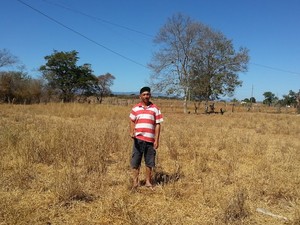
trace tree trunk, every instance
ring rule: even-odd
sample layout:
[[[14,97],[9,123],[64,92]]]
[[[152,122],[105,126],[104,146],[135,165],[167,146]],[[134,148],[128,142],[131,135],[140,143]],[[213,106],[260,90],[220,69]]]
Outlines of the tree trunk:
[[[187,96],[185,96],[184,101],[184,114],[188,113],[187,112]]]
[[[297,113],[300,114],[300,90],[297,97]]]
[[[183,107],[184,105],[184,114],[187,114],[188,110],[187,111],[188,107],[188,97],[189,89],[187,86],[184,94],[184,102]]]

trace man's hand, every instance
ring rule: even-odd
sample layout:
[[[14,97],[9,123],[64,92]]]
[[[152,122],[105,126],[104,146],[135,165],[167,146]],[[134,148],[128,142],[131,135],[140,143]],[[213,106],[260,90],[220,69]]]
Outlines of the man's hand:
[[[135,136],[135,123],[131,120],[130,119],[129,130],[129,136],[132,138],[136,137]]]

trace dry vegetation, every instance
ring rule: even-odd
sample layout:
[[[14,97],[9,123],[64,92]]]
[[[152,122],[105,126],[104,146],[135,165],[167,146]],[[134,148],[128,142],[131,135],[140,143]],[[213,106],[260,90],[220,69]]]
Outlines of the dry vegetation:
[[[129,161],[132,144],[128,134],[128,117],[133,101],[127,101],[125,106],[101,104],[0,105],[0,224],[42,224],[46,225],[55,224],[173,224],[300,224],[300,153],[300,117],[292,112],[284,113],[247,112],[241,108],[232,113],[230,106],[225,107],[227,111],[224,115],[216,114],[182,115],[182,102],[160,101],[153,100],[161,107],[165,119],[162,130],[161,143],[158,153],[156,173],[154,178],[157,184],[153,191],[141,186],[137,193],[130,190],[130,172]]]

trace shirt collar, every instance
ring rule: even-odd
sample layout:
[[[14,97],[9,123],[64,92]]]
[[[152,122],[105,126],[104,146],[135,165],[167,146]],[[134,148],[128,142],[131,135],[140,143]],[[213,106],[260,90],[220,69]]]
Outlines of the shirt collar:
[[[141,102],[137,104],[139,105],[137,106],[145,108],[149,108],[154,104],[151,102],[149,102],[149,105],[145,107],[144,106]]]

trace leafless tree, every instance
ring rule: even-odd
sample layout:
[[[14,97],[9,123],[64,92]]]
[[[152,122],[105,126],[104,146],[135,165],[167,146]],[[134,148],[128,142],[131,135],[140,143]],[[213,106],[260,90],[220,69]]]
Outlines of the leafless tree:
[[[0,48],[0,68],[3,67],[7,66],[12,65],[18,62],[18,61],[17,57],[13,55],[6,49],[2,49],[2,51]]]
[[[97,78],[97,83],[99,95],[98,100],[101,105],[102,101],[103,96],[111,94],[111,92],[110,88],[113,84],[113,80],[116,78],[112,75],[113,74],[107,73],[104,75],[99,75]]]
[[[238,80],[238,73],[246,71],[249,58],[247,48],[241,48],[235,52],[232,41],[227,39],[223,34],[212,29],[210,27],[199,22],[194,21],[189,17],[178,13],[167,20],[166,24],[162,27],[154,40],[160,47],[155,53],[149,66],[153,72],[151,76],[151,85],[160,92],[164,92],[167,94],[176,94],[184,97],[184,112],[187,113],[187,100],[191,98],[202,100],[215,99],[222,95],[232,94],[237,86],[241,86],[241,81]]]
[[[154,54],[152,61],[149,65],[153,72],[153,74],[151,78],[152,86],[159,91],[166,91],[167,94],[172,94],[176,93],[184,96],[184,112],[187,113],[187,100],[189,88],[190,75],[189,71],[192,63],[190,54],[197,43],[198,36],[203,24],[195,23],[188,17],[186,17],[181,14],[177,14],[170,18],[169,18],[167,22],[160,30],[154,41],[156,43],[162,46],[160,50]]]

